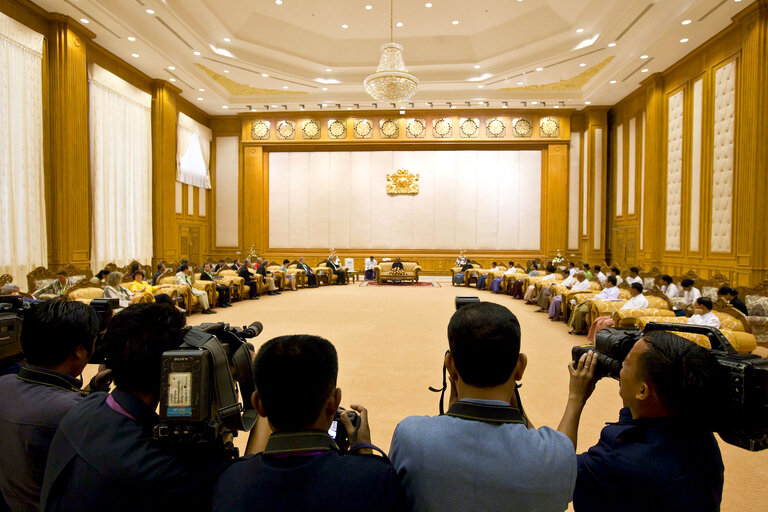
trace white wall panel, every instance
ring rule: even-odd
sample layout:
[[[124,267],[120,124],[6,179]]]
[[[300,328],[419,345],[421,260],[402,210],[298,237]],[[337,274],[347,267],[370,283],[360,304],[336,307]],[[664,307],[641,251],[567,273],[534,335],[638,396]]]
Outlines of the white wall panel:
[[[200,189],[199,197],[198,199],[199,203],[198,208],[198,212],[199,216],[205,217],[207,215],[206,200],[206,189]]]
[[[682,183],[683,151],[683,139],[684,91],[681,91],[668,98],[668,130],[667,153],[666,236],[666,251],[679,251],[681,247]]]
[[[635,191],[636,187],[636,118],[632,117],[629,122],[628,145],[627,149],[628,157],[628,177],[627,214],[632,216],[635,212],[636,195]]]
[[[187,185],[187,215],[194,215],[194,187],[191,185]]]
[[[730,252],[731,246],[733,183],[734,153],[735,114],[736,100],[735,94],[736,80],[736,60],[718,69],[715,75],[713,158],[712,197],[712,226],[710,248],[712,252]]]
[[[594,132],[595,133],[594,152],[595,157],[594,164],[594,213],[593,249],[600,249],[602,245],[603,192],[603,170],[602,165],[603,161],[602,156],[603,136],[601,128],[596,128]]]
[[[308,152],[270,153],[270,247],[385,249],[508,249],[536,249],[540,248],[541,170],[541,151],[378,151],[374,152]],[[386,175],[402,167],[420,175],[420,194],[411,196],[393,196],[386,194]]]
[[[623,124],[617,125],[616,134],[616,172],[615,205],[615,214],[618,218],[623,215],[623,180],[624,176],[623,157]]]
[[[569,158],[569,181],[568,185],[569,189],[568,200],[568,249],[578,249],[579,243],[578,244],[579,235],[578,231],[579,221],[579,168],[581,149],[581,132],[572,132],[571,136]]]
[[[691,195],[690,218],[690,251],[697,252],[700,248],[700,212],[701,178],[702,135],[703,103],[703,80],[697,80],[693,86],[693,107],[691,157]]]
[[[182,183],[176,180],[175,185],[175,213],[179,214],[183,213],[182,196]]]
[[[588,194],[589,186],[588,182],[589,170],[589,129],[587,129],[584,134],[583,149],[583,162],[581,175],[582,199],[581,221],[582,227],[582,235],[585,236],[588,234]]]
[[[239,243],[239,192],[238,136],[231,137],[216,137],[215,142],[216,146],[215,170],[214,168],[216,183],[215,194],[215,211],[216,215],[215,230],[215,245],[219,247],[237,247]],[[178,192],[181,186],[177,186]]]

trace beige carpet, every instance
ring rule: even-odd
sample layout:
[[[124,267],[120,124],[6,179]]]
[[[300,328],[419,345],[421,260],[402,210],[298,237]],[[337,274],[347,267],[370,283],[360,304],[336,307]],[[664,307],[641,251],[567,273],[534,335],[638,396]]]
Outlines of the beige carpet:
[[[316,289],[285,292],[281,295],[238,303],[232,308],[220,309],[216,316],[193,315],[189,320],[190,324],[211,321],[222,321],[241,326],[256,320],[264,323],[264,332],[255,341],[257,346],[273,337],[286,334],[309,333],[326,337],[337,347],[340,363],[339,386],[343,391],[343,405],[360,402],[369,409],[373,442],[385,450],[389,449],[392,434],[398,422],[408,415],[437,415],[438,394],[429,392],[427,386],[440,386],[443,355],[447,347],[446,327],[454,308],[455,295],[478,295],[483,299],[508,306],[519,318],[522,329],[522,349],[530,358],[521,389],[523,405],[535,426],[557,427],[564,408],[568,389],[568,366],[571,346],[587,341],[583,336],[568,336],[566,324],[549,322],[544,313],[535,313],[536,308],[510,297],[472,289],[452,287],[449,282],[441,282],[442,287],[360,287],[355,285],[323,287]],[[726,512],[767,510],[768,452],[752,453],[721,443],[726,472],[725,490],[722,510]],[[579,430],[579,452],[583,451],[598,441],[600,431],[606,421],[616,421],[621,404],[616,380],[605,379],[599,383],[584,412]],[[242,451],[246,437],[237,439]]]

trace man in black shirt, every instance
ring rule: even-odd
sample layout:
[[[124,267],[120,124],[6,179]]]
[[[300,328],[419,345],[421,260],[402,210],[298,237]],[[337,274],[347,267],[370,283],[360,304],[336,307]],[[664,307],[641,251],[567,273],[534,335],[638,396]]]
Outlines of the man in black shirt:
[[[231,307],[231,291],[229,287],[222,285],[217,282],[220,278],[213,275],[211,263],[205,263],[203,266],[200,279],[203,281],[211,281],[215,283],[218,294],[218,305],[221,307]]]
[[[249,298],[255,300],[259,299],[258,283],[253,279],[253,275],[250,270],[251,266],[250,260],[246,259],[244,264],[240,266],[237,272],[239,277],[243,278],[244,282],[244,285],[249,286],[250,289],[249,294]]]
[[[728,303],[733,307],[741,312],[745,315],[748,315],[748,310],[744,302],[738,298],[738,291],[734,289],[727,286],[722,286],[718,291],[718,296],[724,300]]]
[[[304,257],[300,257],[296,267],[305,271],[308,279],[308,286],[311,288],[317,287],[317,277],[312,270],[312,268],[307,265],[305,261]]]
[[[275,283],[275,279],[272,275],[268,275],[266,267],[268,263],[260,258],[257,258],[257,265],[255,269],[256,273],[262,276],[262,278],[267,285],[268,289],[268,295],[274,295],[281,294],[277,287]]]
[[[190,446],[183,450],[171,450],[152,441],[153,428],[160,421],[155,411],[159,402],[161,378],[160,371],[162,353],[179,347],[183,340],[185,316],[169,304],[134,304],[114,317],[108,327],[104,341],[108,364],[112,369],[116,388],[111,394],[95,393],[83,400],[64,417],[51,445],[41,496],[41,511],[113,512],[160,511],[209,512],[214,483],[231,462],[222,450]]]
[[[161,262],[157,264],[157,271],[153,274],[152,279],[152,283],[151,283],[154,287],[157,283],[157,279],[165,272],[166,268],[165,264]]]
[[[221,476],[214,495],[213,511],[234,512],[255,510],[284,511],[326,511],[351,512],[404,511],[409,509],[404,492],[388,460],[372,454],[367,412],[361,405],[351,405],[362,416],[359,430],[355,431],[345,413],[342,421],[352,442],[349,452],[342,452],[328,433],[341,401],[341,391],[336,385],[338,362],[336,350],[330,342],[317,336],[295,335],[275,338],[261,346],[254,363],[257,391],[252,398],[259,415],[267,417],[274,432],[269,438],[264,453],[239,459]],[[358,448],[365,448],[365,455]]]

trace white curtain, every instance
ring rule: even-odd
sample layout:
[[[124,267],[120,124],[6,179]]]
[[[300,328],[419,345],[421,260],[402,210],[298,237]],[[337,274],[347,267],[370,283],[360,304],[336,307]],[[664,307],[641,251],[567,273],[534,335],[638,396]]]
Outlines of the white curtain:
[[[42,54],[44,39],[42,35],[0,13],[0,274],[7,273],[12,275],[16,283],[26,289],[26,273],[38,266],[47,266],[47,246],[43,162],[43,151]]]
[[[106,264],[112,262],[119,266],[127,265],[133,259],[149,264],[153,254],[152,219],[151,113],[151,96],[131,85],[99,66],[92,64],[89,68],[90,92],[90,137],[93,222],[92,264],[94,269],[102,268]]]
[[[212,137],[212,130],[180,112],[177,127],[177,180],[188,185],[207,189],[211,189],[210,174],[210,149]]]

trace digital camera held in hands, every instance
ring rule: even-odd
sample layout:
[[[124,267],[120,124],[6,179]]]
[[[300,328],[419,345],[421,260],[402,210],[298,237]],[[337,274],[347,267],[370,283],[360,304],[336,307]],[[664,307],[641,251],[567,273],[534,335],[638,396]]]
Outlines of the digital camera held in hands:
[[[361,425],[361,417],[356,411],[352,410],[339,409],[335,414],[328,432],[329,436],[333,438],[339,448],[343,451],[348,450],[351,444],[347,431],[342,421],[342,415],[346,414],[355,430],[356,433]]]

